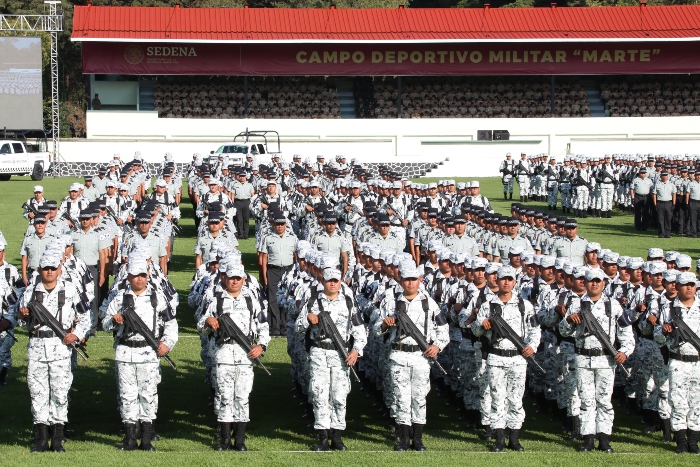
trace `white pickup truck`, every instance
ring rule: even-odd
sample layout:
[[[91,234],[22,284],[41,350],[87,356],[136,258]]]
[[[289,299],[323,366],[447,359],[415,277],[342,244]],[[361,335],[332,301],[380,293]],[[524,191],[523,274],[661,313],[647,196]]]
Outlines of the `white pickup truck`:
[[[210,159],[218,158],[219,154],[225,154],[227,157],[230,165],[241,166],[244,164],[247,154],[252,153],[256,158],[258,163],[269,163],[270,159],[265,148],[265,145],[261,143],[244,142],[230,142],[222,145],[215,151],[210,151]],[[210,163],[214,162],[212,159]]]
[[[0,181],[8,181],[12,175],[17,175],[21,176],[30,175],[33,180],[38,181],[43,179],[44,173],[50,169],[51,165],[51,155],[47,152],[34,152],[28,151],[26,146],[22,141],[14,140],[0,140]]]

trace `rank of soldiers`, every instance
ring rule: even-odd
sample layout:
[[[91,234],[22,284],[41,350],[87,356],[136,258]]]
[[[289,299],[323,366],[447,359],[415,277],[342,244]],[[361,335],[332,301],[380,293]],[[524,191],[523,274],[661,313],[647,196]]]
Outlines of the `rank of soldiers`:
[[[86,342],[99,327],[114,334],[115,366],[124,436],[120,450],[154,450],[161,358],[177,368],[170,355],[178,340],[176,313],[179,298],[167,276],[180,213],[181,179],[186,178],[196,221],[195,272],[188,297],[200,334],[201,354],[217,426],[216,450],[245,451],[255,365],[265,372],[264,356],[272,336],[286,337],[295,390],[316,433],[315,451],[344,450],[348,395],[356,378],[391,422],[396,451],[426,451],[423,438],[427,417],[427,395],[433,387],[461,413],[466,430],[479,430],[495,452],[525,449],[520,440],[526,416],[522,401],[526,393],[535,399],[539,412],[550,412],[582,450],[612,452],[613,393],[631,410],[642,412],[648,434],[661,430],[664,442],[676,441],[676,452],[699,452],[700,396],[693,388],[700,351],[700,304],[690,256],[650,247],[647,258],[622,256],[578,235],[578,221],[514,203],[509,216],[494,213],[478,182],[413,183],[382,166],[377,175],[340,155],[327,165],[324,155],[304,161],[297,154],[290,165],[273,153],[269,165],[258,164],[254,153],[240,166],[229,165],[226,154],[198,155],[181,175],[169,154],[159,168],[137,157],[125,165],[117,158],[94,179],[70,186],[68,196],[60,202],[44,200],[41,185],[23,207],[30,223],[21,250],[21,271],[4,262],[3,238],[4,304],[0,321],[0,385],[6,382],[16,326],[30,331],[27,374],[35,433],[33,452],[64,450],[70,385],[77,357],[88,358]],[[243,268],[239,241],[248,238],[248,218],[255,220],[257,278]],[[532,190],[522,200],[544,195]],[[516,165],[510,176],[520,176]]]

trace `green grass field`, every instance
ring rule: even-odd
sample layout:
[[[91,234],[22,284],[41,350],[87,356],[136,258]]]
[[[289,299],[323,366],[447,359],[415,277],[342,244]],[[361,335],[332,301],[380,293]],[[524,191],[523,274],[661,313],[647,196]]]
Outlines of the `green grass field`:
[[[8,385],[0,388],[0,465],[57,464],[144,465],[220,465],[224,463],[245,462],[251,465],[327,465],[331,462],[346,465],[453,465],[474,462],[484,465],[586,465],[695,464],[698,458],[673,454],[671,445],[662,443],[660,433],[644,436],[639,418],[627,415],[626,410],[617,409],[615,430],[612,440],[616,455],[576,453],[577,444],[563,439],[558,425],[535,413],[531,401],[526,401],[527,418],[524,426],[523,443],[526,453],[490,454],[490,445],[480,440],[477,432],[465,431],[450,407],[433,393],[429,397],[425,441],[428,451],[424,453],[395,453],[385,422],[356,383],[349,398],[348,427],[345,441],[351,451],[343,453],[312,453],[313,435],[302,415],[299,400],[292,397],[286,339],[273,339],[265,358],[271,377],[256,369],[256,379],[251,399],[251,419],[247,453],[213,452],[215,419],[208,401],[209,389],[204,383],[204,369],[199,356],[200,345],[192,313],[186,303],[187,288],[193,273],[194,226],[189,202],[183,199],[183,235],[176,240],[170,277],[180,295],[181,303],[178,313],[180,340],[171,355],[179,366],[176,372],[166,365],[162,366],[163,380],[159,387],[160,407],[156,427],[162,441],[155,443],[158,453],[118,452],[120,422],[113,368],[112,337],[102,332],[89,342],[90,361],[81,363],[75,373],[69,416],[74,434],[66,446],[67,454],[29,454],[32,423],[26,377],[26,333],[18,332],[19,343],[13,347],[14,364],[8,376]],[[700,253],[697,240],[681,238],[658,239],[653,231],[642,234],[633,231],[631,216],[616,213],[613,219],[580,219],[580,234],[622,254],[646,256],[646,249],[652,246],[675,249],[697,258]],[[8,182],[0,182],[0,228],[9,242],[6,259],[16,265],[20,264],[18,252],[26,226],[20,206],[31,194],[33,182],[27,178],[14,177]],[[500,180],[495,178],[480,179],[483,194],[490,198],[495,209],[503,213],[509,212],[510,202],[503,201]],[[42,182],[48,199],[59,199],[67,193],[71,179],[46,179]],[[253,239],[241,243],[245,265],[254,271],[255,257]]]

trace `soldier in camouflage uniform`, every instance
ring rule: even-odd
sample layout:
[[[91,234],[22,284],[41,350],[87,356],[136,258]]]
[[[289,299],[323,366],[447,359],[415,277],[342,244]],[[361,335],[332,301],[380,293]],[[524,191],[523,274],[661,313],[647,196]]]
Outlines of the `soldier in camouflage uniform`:
[[[347,450],[342,440],[342,433],[345,428],[346,402],[351,387],[350,378],[350,369],[360,357],[367,341],[363,318],[356,309],[350,289],[342,286],[341,271],[335,268],[328,268],[323,270],[323,292],[310,298],[304,312],[300,313],[296,323],[297,332],[307,334],[312,344],[310,351],[310,390],[312,397],[315,421],[314,427],[317,431],[318,442],[313,451]],[[324,312],[328,313],[342,340],[348,343],[348,357],[342,362],[339,351],[329,336],[332,331],[319,326],[319,314]]]
[[[64,426],[68,421],[68,393],[72,383],[71,360],[71,350],[67,345],[85,338],[91,327],[91,318],[86,309],[77,312],[81,297],[73,284],[60,278],[62,257],[61,252],[54,250],[46,250],[39,263],[39,274],[41,279],[26,288],[20,300],[18,309],[22,327],[30,329],[30,337],[27,349],[28,356],[27,380],[31,398],[33,422],[35,429],[35,444],[31,452],[45,452],[48,448],[48,427],[53,426],[51,449],[56,452],[66,452],[63,446],[64,434]],[[41,302],[67,332],[62,342],[48,326],[42,325],[33,318],[27,306],[32,301]]]
[[[110,303],[102,323],[105,330],[115,332],[115,354],[120,402],[121,417],[124,424],[125,436],[120,450],[129,451],[136,449],[138,428],[140,428],[141,439],[140,450],[155,451],[151,443],[154,431],[153,422],[156,418],[158,399],[157,386],[161,379],[159,358],[171,351],[178,339],[178,328],[174,310],[170,307],[164,295],[148,284],[148,265],[145,260],[130,258],[128,265],[128,287],[118,293]],[[151,348],[142,335],[126,327],[124,313],[129,309],[141,319],[160,342],[157,350]]]

